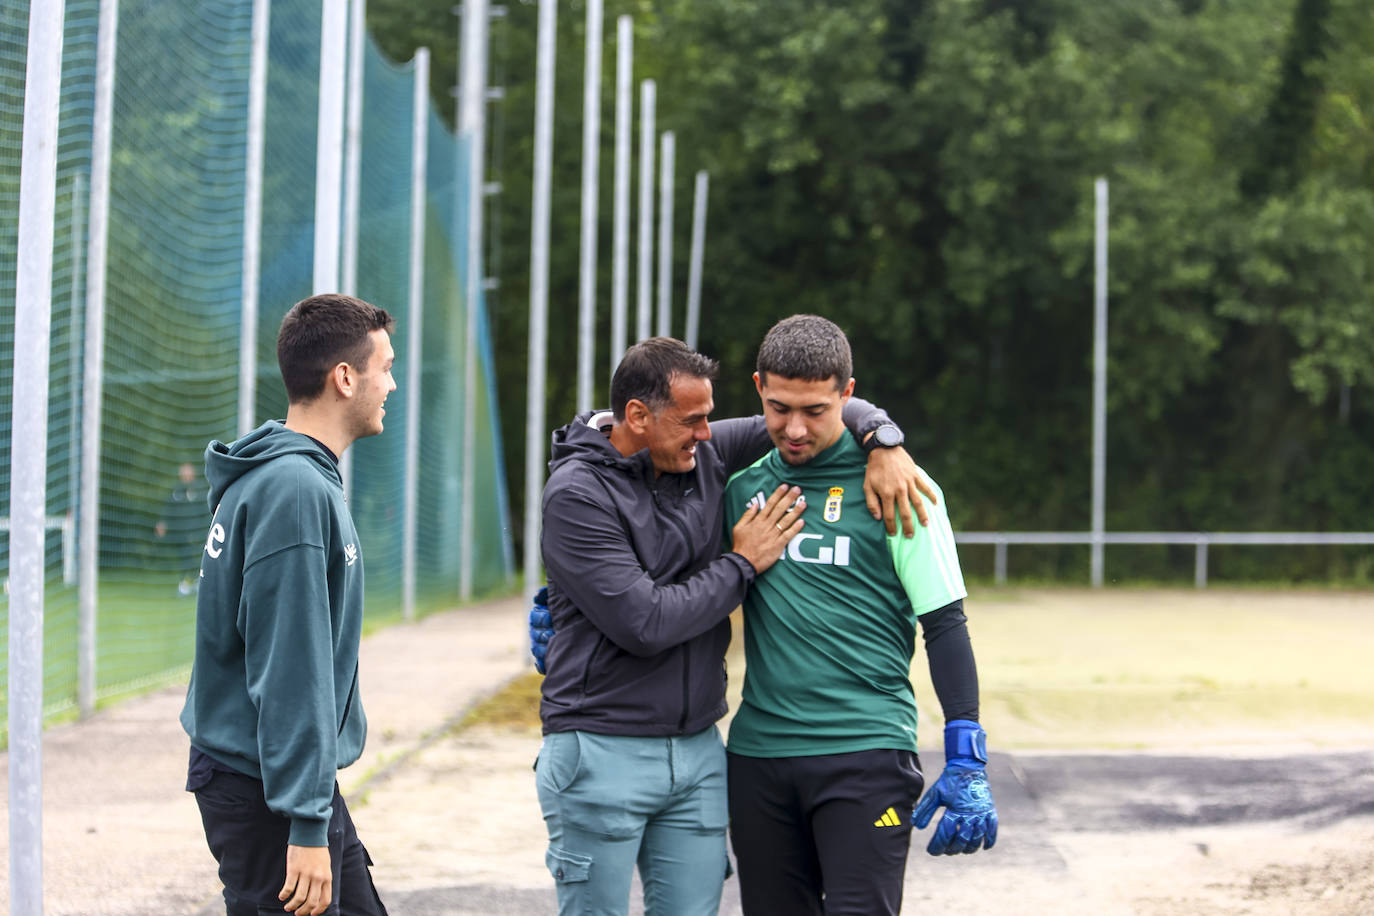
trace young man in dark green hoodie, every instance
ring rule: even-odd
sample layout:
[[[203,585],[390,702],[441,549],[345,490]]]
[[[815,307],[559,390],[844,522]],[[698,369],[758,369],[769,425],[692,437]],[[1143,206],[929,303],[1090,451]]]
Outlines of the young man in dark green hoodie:
[[[299,301],[285,316],[277,340],[278,360],[289,402],[286,421],[270,421],[230,445],[214,440],[205,451],[213,516],[201,562],[194,663],[181,721],[191,740],[187,790],[195,792],[210,849],[217,859],[228,916],[283,910],[301,916],[386,914],[367,868],[369,861],[335,782],[337,771],[357,760],[364,746],[366,722],[358,689],[358,652],[363,614],[363,562],[360,542],[345,499],[337,459],[355,439],[382,433],[385,399],[396,387],[393,376],[392,318],[385,310],[349,296],[325,294]]]

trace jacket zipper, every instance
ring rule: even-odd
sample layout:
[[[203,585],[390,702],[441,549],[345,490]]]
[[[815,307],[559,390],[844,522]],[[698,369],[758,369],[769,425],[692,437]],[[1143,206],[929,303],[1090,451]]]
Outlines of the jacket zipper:
[[[691,545],[691,539],[686,524],[674,515],[665,512],[664,515],[683,538],[685,543]],[[654,490],[653,493],[655,506],[662,511],[664,508],[659,497],[660,495],[658,490]]]
[[[682,699],[682,711],[678,726],[678,734],[684,733],[687,719],[690,696],[689,689],[691,654],[690,643],[683,645]]]
[[[682,698],[681,709],[678,726],[678,734],[683,733],[688,718],[690,703],[690,684],[691,656],[690,643],[685,643],[682,648]],[[664,508],[660,499],[660,493],[659,489],[653,489],[653,495],[655,504],[683,538],[685,544],[691,544],[691,539],[685,524],[674,513],[662,512]]]

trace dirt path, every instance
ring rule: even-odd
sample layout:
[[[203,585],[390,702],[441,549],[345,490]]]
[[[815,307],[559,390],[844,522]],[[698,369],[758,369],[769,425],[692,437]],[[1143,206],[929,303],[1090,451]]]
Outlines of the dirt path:
[[[1374,653],[1374,595],[1364,593],[1085,589],[975,593],[968,607],[983,689],[983,718],[994,754],[990,775],[1002,822],[998,847],[975,856],[931,859],[918,838],[909,863],[905,913],[1222,915],[1374,914]],[[545,838],[530,769],[540,741],[536,728],[449,728],[468,707],[524,669],[524,608],[506,600],[375,632],[363,644],[370,734],[366,758],[340,776],[360,830],[377,863],[375,875],[394,916],[521,916],[552,912],[552,886],[542,863]],[[217,887],[193,802],[182,790],[187,746],[176,719],[184,689],[171,689],[133,700],[44,736],[45,912],[51,916],[212,916]],[[939,765],[939,722],[919,651],[915,672],[926,770]],[[722,914],[738,914],[734,881],[728,883]],[[0,841],[0,885],[9,886],[7,845]],[[735,690],[743,662],[731,656]]]
[[[972,899],[983,913],[1190,916],[1220,914],[1345,916],[1374,912],[1374,812],[1370,803],[1374,752],[1346,753],[1325,775],[1303,770],[1305,758],[1197,757],[1210,771],[1191,783],[1179,759],[1137,755],[1087,756],[1031,753],[996,757],[991,775],[1001,814],[1000,839],[994,850],[967,857],[928,857],[919,833],[909,861],[904,914],[951,912],[968,908]],[[376,878],[395,914],[514,914],[552,912],[553,895],[541,858],[545,840],[529,767],[539,739],[533,732],[479,727],[441,740],[372,792],[356,817],[376,861]],[[1265,798],[1308,803],[1307,815],[1268,811],[1207,810],[1220,785],[1232,780],[1243,795],[1266,765],[1274,770]],[[1153,787],[1153,806],[1139,800],[1150,788],[1141,768],[1153,763],[1174,774]],[[728,882],[722,914],[739,914],[734,881]],[[1120,785],[1138,787],[1113,806],[1097,804]],[[1342,798],[1356,810],[1336,811]]]
[[[1254,914],[1374,914],[1374,665],[1374,596],[1360,593],[1297,593],[1056,590],[975,595],[969,609],[983,685],[985,721],[997,752],[991,777],[1003,824],[997,848],[971,857],[930,858],[916,839],[908,870],[905,913],[927,913],[968,909],[1000,914]],[[367,826],[379,883],[397,903],[396,914],[550,913],[553,893],[541,859],[545,840],[530,769],[539,741],[536,729],[478,727],[447,736],[371,792],[358,820]],[[919,650],[914,673],[923,710],[936,710]],[[939,719],[927,714],[922,724],[922,746],[938,739]],[[734,881],[728,883],[722,914],[739,913]],[[729,659],[733,689],[738,691],[742,661],[736,650]],[[927,770],[940,763],[939,750],[922,751]]]

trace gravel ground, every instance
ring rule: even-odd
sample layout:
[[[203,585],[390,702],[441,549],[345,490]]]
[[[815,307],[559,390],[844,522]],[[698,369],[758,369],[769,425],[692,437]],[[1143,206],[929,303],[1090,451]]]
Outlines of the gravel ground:
[[[1095,721],[1080,711],[1053,719],[1031,701],[1014,721],[1007,698],[1016,697],[1028,649],[1015,621],[1053,633],[1065,625],[1054,614],[1082,614],[1074,630],[1079,640],[1115,594],[1066,591],[980,596],[970,609],[987,694],[1002,699],[984,715],[994,742],[1007,735],[989,768],[1002,826],[996,849],[970,857],[930,858],[918,838],[909,861],[905,913],[969,910],[1001,914],[1374,914],[1374,736],[1363,703],[1374,704],[1358,677],[1330,720],[1320,718],[1333,697],[1312,674],[1265,670],[1248,673],[1255,689],[1307,679],[1321,703],[1252,710],[1240,685],[1230,712],[1218,705],[1233,693],[1227,674],[1200,697],[1159,684],[1172,715],[1145,723],[1134,743],[1129,721]],[[364,643],[363,689],[371,727],[367,755],[340,777],[392,916],[552,913],[552,888],[542,864],[544,836],[530,769],[540,741],[535,729],[499,727],[453,728],[467,710],[524,670],[524,614],[518,602],[502,600],[373,633]],[[176,720],[185,688],[172,688],[119,704],[85,722],[51,729],[44,739],[44,911],[51,916],[199,915],[219,912],[214,864],[205,846],[193,800],[183,790],[186,744]],[[1270,593],[1198,595],[1188,592],[1126,592],[1125,607],[1176,608],[1186,618],[1215,605],[1214,619],[1245,632],[1244,609],[1324,634],[1344,634],[1327,659],[1369,654],[1374,596]],[[1109,645],[1157,653],[1158,612],[1116,615]],[[1100,672],[1050,685],[1071,695],[1090,692]],[[1194,719],[1215,716],[1232,727],[1201,742]],[[1226,672],[1234,657],[1212,663],[1194,650],[1187,671]],[[739,913],[734,881],[727,884],[722,914]],[[0,861],[0,884],[9,887],[7,835]],[[1049,721],[1064,747],[1045,747]],[[941,755],[922,751],[929,772]],[[928,722],[922,735],[939,737]]]
[[[1220,914],[1349,916],[1374,910],[1374,750],[1292,756],[1238,756],[1227,750],[1216,756],[1032,754],[994,755],[989,769],[1001,823],[997,847],[973,856],[932,858],[924,853],[925,836],[918,834],[908,864],[904,914],[951,912],[976,904],[977,912],[1001,914],[1155,914],[1166,916]],[[552,913],[554,897],[542,861],[544,836],[529,766],[538,745],[537,733],[481,727],[441,740],[368,794],[367,806],[355,816],[377,863],[374,874],[393,914],[418,916]],[[739,914],[734,880],[728,881],[721,914]],[[451,798],[453,803],[434,806],[435,798]]]

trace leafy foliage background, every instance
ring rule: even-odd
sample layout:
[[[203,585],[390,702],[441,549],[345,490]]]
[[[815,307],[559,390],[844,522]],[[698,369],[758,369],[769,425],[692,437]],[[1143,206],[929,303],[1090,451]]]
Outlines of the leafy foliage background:
[[[601,252],[610,252],[615,16],[635,19],[635,79],[658,80],[658,127],[678,133],[676,303],[684,302],[692,170],[709,170],[711,190],[700,348],[723,363],[716,394],[719,415],[757,411],[749,375],[757,341],[775,320],[798,311],[825,314],[847,330],[855,351],[858,392],[886,407],[907,430],[910,449],[943,486],[960,529],[1084,530],[1089,526],[1093,178],[1111,180],[1110,318],[1107,527],[1116,530],[1368,530],[1374,497],[1374,283],[1374,20],[1363,0],[607,0],[602,119]],[[495,107],[492,172],[504,183],[490,256],[503,286],[492,302],[513,513],[520,513],[524,404],[536,5],[517,1],[493,27],[493,75],[507,93]],[[549,417],[555,424],[573,413],[584,6],[559,4],[551,278]],[[449,0],[371,0],[368,21],[378,42],[400,60],[424,43],[436,53],[435,98],[450,97],[458,31]],[[1235,548],[1212,550],[1213,578],[1370,580],[1368,550]],[[1113,578],[1190,576],[1191,551],[1140,547],[1108,558]],[[1015,572],[1080,578],[1087,559],[1082,548],[1020,549]],[[605,400],[611,266],[605,256],[598,291],[599,399]],[[975,575],[988,558],[965,553]]]

